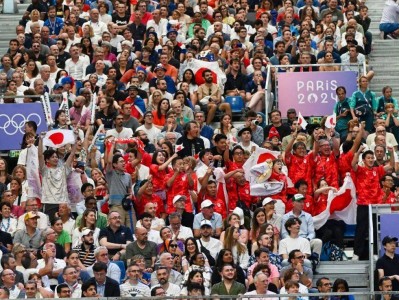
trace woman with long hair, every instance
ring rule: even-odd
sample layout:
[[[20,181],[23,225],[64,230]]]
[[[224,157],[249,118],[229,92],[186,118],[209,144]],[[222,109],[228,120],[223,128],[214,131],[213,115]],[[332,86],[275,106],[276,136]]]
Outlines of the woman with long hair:
[[[161,149],[162,149],[167,153],[167,157],[170,157],[175,153],[174,148],[171,142],[169,141],[163,141],[161,145]]]
[[[55,82],[58,83],[60,83],[60,80],[64,77],[68,76],[68,72],[65,70],[63,69],[61,69],[57,71]]]
[[[8,202],[1,202],[0,205],[0,220],[1,218],[0,226],[0,230],[8,233],[13,237],[17,229],[17,219],[11,216],[12,205]]]
[[[98,46],[98,38],[95,36],[94,31],[92,26],[88,24],[87,24],[82,27],[82,41],[85,37],[86,38],[90,39],[94,49],[96,47]]]
[[[0,158],[0,183],[6,184],[6,185],[10,183],[12,177],[8,174],[8,166],[7,162],[4,158]]]
[[[180,84],[183,82],[187,82],[189,85],[189,89],[190,93],[195,93],[198,89],[198,85],[196,84],[194,72],[190,69],[186,69],[183,74],[182,77],[182,79]],[[179,85],[178,86],[179,88]]]
[[[32,23],[38,22],[41,30],[44,24],[44,21],[40,19],[40,11],[36,9],[33,9],[29,15],[30,19],[26,24],[25,27],[25,34],[32,34],[30,26],[32,25]]]
[[[190,84],[187,82],[182,82],[177,86],[179,86],[179,90],[183,91],[185,93],[186,97],[186,98],[190,100],[193,106],[195,106],[197,103],[197,96],[196,92],[190,92]]]
[[[220,240],[223,245],[225,237],[225,236],[227,228],[234,226],[235,227],[239,228],[240,232],[239,242],[246,246],[249,237],[249,233],[247,229],[246,230],[243,224],[244,224],[244,220],[241,221],[241,218],[239,214],[235,213],[235,211],[234,211],[228,216],[226,224],[225,231],[222,232],[220,236]]]
[[[27,182],[25,182],[25,194],[23,191],[23,179],[18,177],[12,177],[12,178],[9,185],[9,190],[10,190],[12,194],[14,199],[15,199],[13,205],[23,208],[25,207],[25,203],[27,199]]]
[[[56,233],[57,237],[56,243],[62,246],[67,254],[71,249],[71,242],[72,242],[70,234],[65,230],[63,228],[63,223],[61,218],[55,218],[51,219],[51,226],[55,233]]]
[[[166,114],[170,109],[170,103],[168,99],[165,98],[158,102],[157,109],[152,111],[153,119],[153,123],[157,128],[161,129],[165,126],[166,120]],[[161,94],[159,92],[154,91],[153,96],[153,98],[155,93],[156,97],[156,98],[160,98]],[[158,94],[158,92],[159,93],[159,97]]]
[[[229,24],[227,25],[232,26],[235,21],[234,17],[230,16],[229,11],[229,7],[226,5],[220,5],[218,9],[219,9],[222,15],[223,21],[221,21],[225,24]]]
[[[126,72],[130,69],[131,65],[129,65],[129,63],[128,58],[127,58],[124,56],[119,56],[119,57],[116,62],[113,63],[114,66],[116,70],[116,78],[117,80],[121,80],[121,79]]]
[[[235,128],[234,127],[232,123],[232,118],[230,114],[223,114],[220,119],[220,127],[216,129],[215,128],[214,134],[222,134],[226,135],[228,140],[233,141],[237,139],[237,129]]]
[[[246,285],[246,277],[245,273],[241,267],[237,264],[234,263],[233,255],[231,250],[227,249],[222,249],[219,253],[216,260],[215,267],[213,267],[213,271],[211,279],[212,285],[221,282],[222,279],[220,273],[219,273],[224,264],[231,264],[236,270],[236,280],[244,285]]]
[[[339,278],[337,278],[334,282],[332,288],[332,292],[335,293],[348,293],[349,291],[349,287],[347,281],[343,279]],[[334,299],[345,300],[353,300],[356,298],[352,295],[343,295],[341,296],[335,296]]]
[[[109,129],[113,128],[113,121],[117,113],[115,109],[114,108],[114,98],[110,97],[101,97],[99,101],[99,105],[100,111],[97,112],[95,117],[97,126],[104,125],[104,129]]]
[[[184,244],[184,254],[182,257],[182,269],[184,273],[187,271],[190,266],[190,262],[192,257],[197,253],[198,253],[202,252],[198,246],[196,239],[192,237],[188,238],[187,238]],[[209,264],[208,260],[205,255],[205,265],[209,266]]]
[[[270,20],[272,25],[275,26],[276,24],[277,17],[278,13],[277,12],[274,8],[272,0],[262,0],[260,8],[258,8],[258,5],[255,5],[256,17],[256,19],[260,19],[261,15],[265,12],[269,13],[270,17],[271,16]]]
[[[233,255],[234,261],[237,265],[240,265],[242,269],[246,270],[248,266],[248,262],[249,258],[248,251],[246,246],[239,242],[240,233],[239,228],[235,227],[236,226],[232,226],[226,229],[226,231],[223,246],[226,249],[232,250],[231,251]]]
[[[77,269],[79,278],[84,282],[88,279],[85,278],[90,278],[90,276],[86,270],[86,268],[90,266],[89,264],[91,260],[93,262],[91,265],[95,262],[95,259],[93,255],[91,259],[88,259],[88,257],[85,258],[84,262],[80,261],[79,255],[79,251],[75,250],[69,250],[71,251],[67,252],[65,262],[66,262],[66,266],[70,266],[75,268]],[[85,261],[87,264],[85,265],[84,263]],[[62,277],[62,273],[61,276],[59,277]]]
[[[20,180],[21,191],[20,196],[14,204],[23,207],[25,210],[25,203],[28,198],[28,185],[26,169],[25,167],[21,165],[17,165],[14,169],[11,175],[12,177]],[[11,186],[12,180],[8,187],[8,189],[12,190]]]
[[[171,171],[170,164],[173,159],[178,156],[175,152],[169,159],[166,159],[166,154],[164,150],[156,150],[153,155],[152,160],[150,167],[150,175],[152,175],[152,181],[154,192],[154,194],[158,195],[162,200],[166,200],[166,183],[165,179],[167,174]]]
[[[204,285],[204,281],[205,283],[203,272],[199,270],[192,270],[192,271],[188,273],[188,277],[186,281],[183,283],[183,287],[180,293],[180,295],[187,295],[188,293],[188,291],[187,291],[192,283],[196,283],[202,285],[205,291],[205,295],[210,295],[210,290],[206,287]]]
[[[262,207],[255,209],[252,219],[251,226],[250,236],[252,244],[256,244],[257,242],[257,238],[259,234],[260,228],[262,225],[266,223],[266,213],[264,208]]]
[[[24,77],[24,81],[26,81],[32,84],[39,74],[39,70],[35,60],[31,59],[29,59],[26,63]]]
[[[80,225],[79,227],[75,228],[72,234],[72,246],[75,247],[81,243],[81,234],[84,229],[89,229],[94,232],[93,233],[94,243],[97,247],[98,245],[98,238],[100,231],[100,229],[96,227],[97,215],[97,214],[96,210],[92,209],[86,209],[83,214]]]
[[[151,110],[152,111],[157,110],[158,104],[163,100],[167,98],[162,98],[162,91],[158,89],[155,89],[152,93],[150,97],[149,96],[149,101],[147,110]]]
[[[87,55],[87,57],[88,55],[91,63],[93,59],[94,51],[93,45],[91,39],[92,38],[87,37],[83,37],[80,42],[82,51],[82,53]]]
[[[191,120],[194,120],[194,115],[193,113],[194,107],[190,100],[188,99],[186,94],[184,91],[180,90],[179,90],[175,93],[174,98],[174,100],[178,100],[180,102],[182,111],[181,113],[184,120],[188,120],[184,122],[186,123]]]

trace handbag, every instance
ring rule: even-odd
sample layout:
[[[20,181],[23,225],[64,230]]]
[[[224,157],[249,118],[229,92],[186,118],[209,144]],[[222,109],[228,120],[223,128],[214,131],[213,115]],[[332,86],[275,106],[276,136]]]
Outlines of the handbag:
[[[320,258],[321,261],[342,261],[343,259],[344,253],[342,249],[336,245],[330,242],[326,242],[322,247]]]

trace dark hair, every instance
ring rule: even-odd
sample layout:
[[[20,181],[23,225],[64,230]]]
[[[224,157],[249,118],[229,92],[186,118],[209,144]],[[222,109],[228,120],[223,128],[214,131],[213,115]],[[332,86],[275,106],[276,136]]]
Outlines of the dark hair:
[[[81,297],[85,297],[83,293],[83,292],[87,292],[87,291],[91,286],[95,286],[94,287],[96,290],[97,292],[97,288],[95,283],[94,282],[86,281],[82,284],[81,288],[82,292]]]
[[[253,274],[255,275],[256,274],[262,270],[265,269],[269,270],[268,271],[269,277],[271,273],[271,270],[268,264],[260,263],[258,263],[254,269],[252,273]]]
[[[318,287],[321,287],[322,285],[322,281],[325,280],[329,280],[329,278],[327,277],[322,277],[318,279],[316,283],[317,288]]]
[[[333,283],[332,292],[337,292],[338,290],[338,286],[341,284],[343,284],[345,288],[345,292],[349,292],[349,287],[347,281],[341,278],[337,278]],[[348,296],[341,296],[341,299],[349,299]]]
[[[69,284],[63,283],[62,283],[58,285],[57,284],[56,291],[59,296],[63,288],[67,288],[70,289],[68,285]]]
[[[61,73],[64,72],[66,72],[68,75],[68,73],[65,69],[61,69],[57,72],[55,82],[58,83],[61,77]]]
[[[94,262],[93,268],[92,266],[93,272],[98,272],[103,271],[107,272],[107,265],[105,263],[101,262],[96,262],[95,264]]]
[[[52,149],[47,149],[49,150],[45,150],[43,153],[43,156],[45,161],[50,159],[51,157],[52,156],[57,153],[56,151]]]
[[[163,101],[167,101],[168,105],[168,109],[167,111],[171,110],[170,109],[170,103],[168,99],[166,98],[162,98],[157,105],[157,116],[160,120],[162,116],[161,111],[161,105]]]
[[[365,159],[367,155],[374,155],[373,151],[369,150],[368,150],[364,152],[363,151],[362,158],[363,159]]]
[[[190,237],[186,239],[184,245],[185,250],[184,255],[185,255],[187,260],[189,259],[190,255],[187,249],[187,243],[190,241],[194,243],[195,247],[196,248],[195,253],[200,252],[200,250],[197,243],[195,238],[191,237]]]
[[[297,223],[301,224],[303,222],[298,218],[296,217],[292,217],[290,218],[285,222],[284,226],[287,231],[288,232],[290,233],[289,227],[291,227],[291,226],[296,224]]]
[[[94,187],[91,183],[85,182],[87,183],[82,184],[81,189],[81,193],[85,192],[85,190],[89,187],[95,188]]]
[[[50,222],[51,226],[53,226],[57,223],[56,222],[61,220],[61,221],[63,220],[59,217],[53,217],[55,218],[51,218]]]
[[[206,148],[206,149],[200,151],[199,154],[199,158],[202,162],[202,158],[204,157],[206,153],[210,153],[212,152],[210,148]]]
[[[194,283],[191,283],[187,285],[187,289],[188,293],[196,289],[200,290],[202,295],[204,295],[205,291],[205,289],[204,285],[202,285],[196,282],[192,282]]]
[[[290,263],[293,258],[294,260],[297,252],[302,252],[298,249],[295,249],[289,252],[288,260]]]
[[[39,70],[34,59],[29,59],[26,63],[27,66],[30,62],[33,62],[35,66],[34,70],[32,72],[33,77],[35,77],[39,74]]]
[[[151,291],[151,295],[152,297],[156,296],[156,293],[158,289],[164,289],[160,286],[156,286],[152,288]]]
[[[220,140],[225,139],[227,140],[227,136],[223,134],[216,134],[214,138],[215,143],[218,143]]]
[[[217,257],[215,264],[215,268],[218,270],[220,270],[223,266],[226,263],[224,262],[223,261],[223,257],[226,252],[228,252],[232,253],[233,252],[229,249],[221,249]],[[236,267],[233,260],[232,262],[229,262],[227,263],[233,265],[234,269]]]
[[[301,185],[305,185],[308,186],[308,185],[307,181],[303,179],[299,179],[294,185],[294,188],[298,190],[299,189]]]

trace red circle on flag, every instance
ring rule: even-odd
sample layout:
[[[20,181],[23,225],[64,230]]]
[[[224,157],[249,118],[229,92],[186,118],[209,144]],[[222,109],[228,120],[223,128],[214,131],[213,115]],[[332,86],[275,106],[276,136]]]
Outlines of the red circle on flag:
[[[57,132],[52,134],[48,137],[49,141],[50,139],[54,145],[57,145],[62,144],[63,140],[64,142],[64,134],[60,132]]]
[[[196,83],[198,86],[204,83],[206,82],[202,76],[202,72],[205,70],[209,70],[208,68],[203,67],[199,69],[195,72],[195,79]],[[216,84],[217,82],[217,74],[211,70],[210,71],[212,72],[213,81],[212,82]]]
[[[268,159],[275,160],[276,158],[275,156],[270,153],[264,153],[260,154],[257,160],[257,164],[264,162]]]

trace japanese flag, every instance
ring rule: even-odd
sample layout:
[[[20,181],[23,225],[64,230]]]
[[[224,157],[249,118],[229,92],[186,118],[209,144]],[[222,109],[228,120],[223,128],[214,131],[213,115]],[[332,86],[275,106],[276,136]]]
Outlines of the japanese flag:
[[[48,146],[54,148],[59,148],[64,146],[67,144],[73,144],[75,143],[75,139],[74,134],[72,130],[58,129],[56,130],[52,130],[48,132],[47,133],[43,140],[43,144],[44,146]]]
[[[304,117],[302,116],[300,112],[298,114],[298,126],[299,124],[302,128],[302,129],[306,130],[306,128],[308,124]]]
[[[328,128],[334,128],[336,125],[336,115],[335,113],[332,115],[328,116],[325,123],[325,127]]]
[[[184,149],[184,147],[181,143],[180,145],[175,145],[175,152],[178,152]]]

